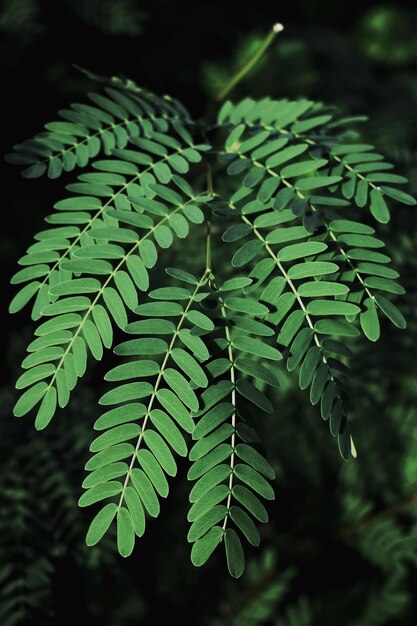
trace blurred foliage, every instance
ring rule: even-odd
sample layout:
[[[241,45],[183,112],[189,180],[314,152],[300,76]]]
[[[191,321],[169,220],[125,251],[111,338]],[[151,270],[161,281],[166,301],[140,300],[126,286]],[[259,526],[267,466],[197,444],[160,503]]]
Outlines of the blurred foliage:
[[[57,0],[64,10],[67,10],[84,24],[91,26],[109,35],[138,36],[141,32],[145,15],[135,0]],[[8,35],[18,40],[21,45],[30,45],[38,38],[47,36],[49,28],[54,27],[44,15],[48,10],[48,4],[42,0],[4,0],[0,6],[0,30],[4,35]]]
[[[191,567],[186,542],[185,475],[175,484],[170,504],[127,562],[116,558],[110,545],[88,551],[83,544],[87,515],[73,506],[81,492],[80,468],[87,454],[103,372],[99,371],[51,429],[40,435],[10,415],[15,393],[7,384],[21,359],[28,330],[18,318],[3,323],[4,385],[1,394],[0,620],[2,624],[67,624],[86,619],[91,624],[123,625],[161,623],[166,613],[183,624],[254,626],[258,624],[281,626],[407,626],[415,623],[417,570],[417,366],[416,223],[411,209],[399,207],[385,236],[408,293],[403,309],[410,326],[404,333],[387,328],[369,357],[367,344],[357,345],[352,390],[357,399],[356,422],[358,460],[344,464],[328,441],[327,427],[317,423],[317,410],[306,405],[295,385],[281,371],[282,385],[276,396],[277,414],[266,419],[260,436],[268,443],[268,457],[277,469],[276,500],[269,525],[262,528],[264,552],[253,556],[243,580],[230,581],[219,558],[202,572]],[[206,95],[215,93],[270,26],[270,9],[259,6],[249,10],[218,2],[188,6],[166,0],[102,2],[94,0],[48,3],[41,0],[3,0],[0,9],[0,56],[8,93],[3,145],[9,146],[41,125],[68,96],[78,98],[89,82],[70,68],[73,61],[107,74],[119,69],[152,90],[179,93],[195,112],[204,110]],[[411,181],[411,194],[417,192],[417,63],[416,8],[396,3],[363,2],[336,3],[314,0],[292,3],[276,15],[287,27],[268,57],[238,88],[234,95],[308,96],[335,104],[347,113],[368,113],[371,121],[360,128],[363,139],[377,145]],[[8,167],[6,175],[14,194],[3,199],[16,217],[9,233],[0,235],[4,302],[9,301],[7,282],[16,259],[55,196],[56,188],[40,183],[28,187]],[[29,93],[33,104],[30,116],[20,113]]]

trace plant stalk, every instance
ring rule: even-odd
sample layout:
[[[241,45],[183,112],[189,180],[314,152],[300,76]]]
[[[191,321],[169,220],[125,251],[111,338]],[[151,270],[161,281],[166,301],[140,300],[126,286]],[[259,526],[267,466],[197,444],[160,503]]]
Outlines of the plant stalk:
[[[225,84],[215,97],[216,102],[222,101],[237,84],[254,68],[264,55],[277,36],[284,28],[282,24],[276,23],[272,28],[258,48],[254,53],[244,64]]]

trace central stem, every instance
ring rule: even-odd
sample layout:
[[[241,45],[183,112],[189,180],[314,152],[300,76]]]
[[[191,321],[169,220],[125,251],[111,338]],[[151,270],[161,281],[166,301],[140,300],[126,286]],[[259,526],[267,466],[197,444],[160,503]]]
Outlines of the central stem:
[[[264,55],[277,36],[284,28],[282,24],[276,23],[261,43],[257,50],[254,53],[244,64],[225,84],[215,97],[216,102],[221,102],[236,85],[254,68]]]
[[[211,260],[212,255],[211,244],[211,217],[210,208],[208,205],[207,209],[206,236],[206,270],[210,271],[212,269]],[[208,193],[213,196],[214,194],[213,190],[212,169],[210,163],[207,168],[207,185]]]

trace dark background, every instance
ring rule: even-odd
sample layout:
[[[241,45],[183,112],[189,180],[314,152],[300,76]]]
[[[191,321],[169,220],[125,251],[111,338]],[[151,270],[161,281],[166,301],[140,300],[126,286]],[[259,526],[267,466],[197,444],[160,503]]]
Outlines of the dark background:
[[[162,513],[127,561],[115,556],[110,541],[101,549],[87,551],[82,545],[89,514],[76,508],[101,382],[105,365],[99,365],[79,391],[64,416],[44,434],[33,434],[30,421],[12,419],[13,380],[33,329],[24,313],[10,318],[6,309],[13,291],[8,284],[17,260],[31,242],[31,237],[73,174],[53,182],[46,178],[24,181],[16,168],[2,163],[2,227],[0,232],[2,352],[4,359],[0,400],[2,513],[1,562],[11,561],[22,578],[33,570],[36,581],[14,590],[6,589],[0,599],[34,592],[32,606],[18,623],[67,624],[83,619],[90,624],[160,624],[165,611],[182,624],[287,624],[291,626],[330,625],[414,624],[417,615],[415,594],[416,578],[415,485],[417,466],[415,327],[415,207],[397,208],[391,227],[383,230],[408,290],[408,332],[389,330],[374,350],[361,346],[356,364],[358,381],[353,388],[358,405],[358,431],[363,440],[363,456],[352,468],[343,464],[317,414],[284,376],[276,414],[262,428],[268,441],[270,457],[278,469],[277,500],[271,509],[271,523],[262,529],[263,549],[249,554],[250,568],[245,580],[230,582],[220,556],[202,571],[189,565],[186,531],[187,490],[184,468]],[[345,113],[369,113],[371,120],[361,132],[410,179],[410,194],[417,192],[417,10],[407,3],[321,0],[293,1],[282,6],[258,2],[246,9],[242,3],[212,1],[204,3],[126,0],[4,0],[0,5],[0,55],[2,70],[2,152],[41,129],[67,102],[84,101],[84,94],[95,86],[73,67],[74,63],[105,75],[124,73],[145,88],[179,97],[195,116],[203,115],[209,100],[277,20],[286,27],[259,68],[239,85],[234,96],[308,97],[338,105]],[[254,599],[265,613],[265,622],[232,617],[253,604]],[[10,554],[10,546],[19,545],[19,550]]]

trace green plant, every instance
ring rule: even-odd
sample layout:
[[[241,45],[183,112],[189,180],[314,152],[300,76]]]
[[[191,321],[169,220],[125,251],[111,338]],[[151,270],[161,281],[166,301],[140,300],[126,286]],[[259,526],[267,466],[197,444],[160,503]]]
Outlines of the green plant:
[[[330,107],[304,99],[224,102],[217,113],[195,121],[178,100],[154,95],[121,78],[108,79],[86,73],[103,84],[103,92],[89,94],[89,104],[75,104],[59,112],[60,120],[45,125],[45,131],[16,147],[8,161],[25,166],[23,176],[33,179],[46,173],[51,179],[91,163],[92,169],[65,187],[72,194],[54,204],[56,211],[47,217],[48,228],[36,235],[11,282],[23,285],[9,307],[15,313],[32,301],[32,319],[40,322],[22,365],[25,370],[15,385],[23,392],[13,411],[20,417],[37,407],[35,428],[45,429],[59,408],[65,408],[78,381],[86,371],[88,355],[99,361],[113,344],[113,333],[130,335],[113,350],[120,357],[104,378],[115,385],[99,399],[106,410],[94,424],[100,434],[93,440],[80,507],[107,501],[92,520],[87,536],[88,546],[99,542],[116,518],[118,551],[125,557],[132,553],[136,537],[143,535],[148,517],[156,517],[169,490],[168,478],[177,475],[176,455],[189,457],[190,500],[188,540],[192,543],[191,560],[201,566],[224,541],[229,572],[238,578],[245,568],[241,536],[254,546],[261,540],[254,520],[264,523],[269,518],[262,500],[273,500],[274,469],[265,460],[255,430],[257,411],[272,412],[267,386],[278,386],[277,372],[282,360],[290,373],[298,371],[299,385],[327,421],[344,459],[357,455],[351,436],[348,361],[354,355],[355,339],[361,332],[372,342],[379,340],[381,314],[401,329],[406,320],[391,299],[404,293],[369,220],[385,225],[390,221],[387,200],[412,205],[417,202],[397,186],[407,179],[390,172],[392,165],[345,127],[364,118],[343,117]],[[275,27],[262,45],[220,92],[219,101],[254,66],[281,28]],[[162,253],[170,262],[163,280],[160,270]],[[186,240],[193,260],[181,255]]]

